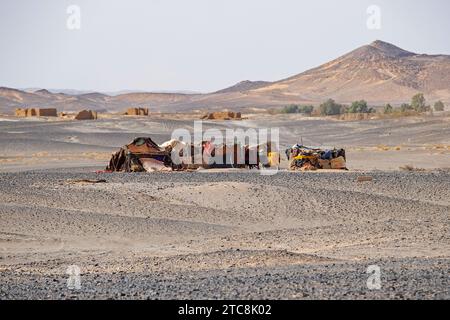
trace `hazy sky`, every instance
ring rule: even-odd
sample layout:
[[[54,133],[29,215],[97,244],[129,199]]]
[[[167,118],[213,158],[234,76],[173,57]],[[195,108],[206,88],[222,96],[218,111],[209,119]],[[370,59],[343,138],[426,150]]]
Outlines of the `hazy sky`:
[[[23,88],[31,87],[110,91],[127,89],[140,90],[189,90],[207,92],[223,88],[242,80],[278,80],[309,69],[376,39],[380,39],[418,53],[437,53],[450,54],[450,1],[446,0],[342,0],[316,1],[286,0],[45,0],[0,0],[0,86]],[[67,8],[71,5],[78,5],[81,11],[81,30],[70,30],[67,26],[68,15]],[[367,24],[369,5],[377,5],[381,10],[381,29],[368,29]]]

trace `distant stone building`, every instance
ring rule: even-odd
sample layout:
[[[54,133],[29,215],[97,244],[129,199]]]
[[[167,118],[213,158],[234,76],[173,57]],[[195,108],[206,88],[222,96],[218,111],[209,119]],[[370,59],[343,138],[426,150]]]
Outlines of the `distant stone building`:
[[[208,113],[202,116],[201,119],[208,120],[237,120],[241,119],[241,113],[239,112],[232,112],[226,111],[224,112],[216,112]]]
[[[31,117],[35,116],[42,117],[40,116],[51,117],[57,117],[57,110],[54,108],[27,108],[25,109],[19,108],[15,110],[15,115],[19,117]]]
[[[50,108],[44,109],[40,108],[36,110],[37,116],[57,117],[57,110],[54,108]]]
[[[125,111],[125,115],[142,116],[148,116],[149,112],[149,109],[147,108],[142,108],[138,107],[140,108],[128,108],[126,112]]]
[[[75,117],[76,120],[96,120],[98,117],[98,115],[96,111],[88,110],[83,110],[79,112]]]
[[[27,110],[29,109],[24,109],[19,108],[15,109],[15,116],[20,117],[27,117]]]

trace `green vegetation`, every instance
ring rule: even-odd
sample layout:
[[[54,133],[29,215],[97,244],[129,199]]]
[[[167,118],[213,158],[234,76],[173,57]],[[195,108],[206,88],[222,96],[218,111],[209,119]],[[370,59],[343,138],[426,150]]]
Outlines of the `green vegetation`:
[[[313,110],[314,110],[314,106],[310,105],[305,105],[304,107],[303,105],[300,111],[300,113],[311,114],[312,114]]]
[[[281,113],[291,114],[292,113],[298,113],[298,105],[288,105],[290,106],[285,106],[281,111]]]
[[[281,111],[281,113],[291,114],[294,113],[308,114],[309,115],[313,112],[314,108],[314,106],[310,105],[297,105],[293,104],[291,105],[285,106]]]
[[[333,99],[328,99],[328,100],[320,105],[319,110],[320,115],[338,115],[342,113],[343,107],[341,104],[337,104]]]
[[[444,103],[441,101],[437,101],[434,105],[434,110],[437,111],[444,111],[445,107]]]
[[[394,109],[392,106],[393,105],[387,104],[386,105],[384,108],[384,114],[388,114],[393,113]]]
[[[357,101],[353,102],[349,109],[346,111],[349,113],[369,113],[370,111],[370,109],[369,109],[366,101],[364,100],[359,100],[361,101]]]
[[[329,99],[318,106],[320,107],[315,108],[309,105],[299,105],[293,104],[285,107],[280,111],[283,113],[302,113],[310,115],[312,114],[321,116],[340,115],[345,113],[352,114],[359,114],[376,113],[390,115],[390,117],[396,116],[407,116],[433,110],[430,106],[427,106],[424,94],[418,93],[411,98],[411,103],[404,103],[399,107],[395,108],[389,103],[382,107],[376,109],[368,106],[368,102],[364,100],[354,101],[350,106],[337,103],[334,99]],[[445,110],[445,106],[442,101],[437,101],[434,105],[434,110],[437,111],[441,111]]]
[[[418,93],[412,97],[410,104],[404,102],[399,108],[395,108],[390,104],[386,104],[383,111],[384,114],[389,114],[392,116],[401,116],[418,115],[416,114],[434,110],[433,109],[426,104],[426,99],[422,93]],[[434,109],[437,111],[444,110],[445,107],[441,101],[437,101],[434,105]]]
[[[413,110],[413,107],[409,104],[405,103],[401,105],[400,110],[401,112],[405,112]]]
[[[423,112],[427,111],[426,100],[423,94],[422,93],[418,93],[412,97],[411,105],[412,109],[413,109],[418,112]]]

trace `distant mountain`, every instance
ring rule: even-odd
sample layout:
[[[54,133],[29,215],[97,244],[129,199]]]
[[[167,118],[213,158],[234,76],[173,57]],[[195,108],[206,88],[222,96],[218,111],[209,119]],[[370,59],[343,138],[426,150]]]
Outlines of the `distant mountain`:
[[[124,94],[135,93],[148,93],[148,91],[140,90],[119,90],[121,91],[117,91],[105,92],[103,93],[111,96],[115,96]],[[200,94],[200,92],[187,90],[177,90],[169,91],[165,90],[159,91],[152,91],[152,93],[160,93],[179,94]]]
[[[257,90],[259,95],[270,94],[277,91],[286,96],[296,95],[300,98],[313,101],[322,101],[328,98],[333,98],[338,101],[348,103],[357,99],[364,99],[373,104],[398,103],[409,101],[412,95],[418,92],[422,92],[431,100],[441,99],[450,102],[450,55],[431,55],[417,54],[406,51],[386,42],[376,41],[369,45],[363,46],[337,59],[320,66],[284,80],[278,81]]]
[[[37,94],[42,95],[49,95],[53,94],[49,91],[45,89],[39,89],[41,90],[37,90],[33,93]]]
[[[26,92],[33,93],[43,90],[45,90],[51,93],[58,93],[70,95],[78,95],[90,93],[94,92],[92,91],[87,91],[68,89],[57,89],[49,88],[45,89],[39,88],[27,88],[23,89],[19,89]]]
[[[55,107],[62,111],[74,111],[84,109],[91,109],[101,111],[120,111],[131,106],[147,106],[153,111],[189,111],[199,109],[220,109],[265,108],[280,106],[292,103],[301,103],[318,104],[331,97],[341,103],[350,103],[355,100],[365,99],[372,105],[382,105],[386,103],[398,104],[409,101],[414,94],[422,92],[430,103],[441,100],[450,105],[450,56],[418,54],[404,50],[393,45],[382,41],[375,41],[318,67],[279,81],[272,82],[258,81],[243,81],[233,86],[208,94],[182,93],[178,92],[166,93],[127,92],[122,94],[114,95],[92,92],[71,95],[69,89],[62,93],[43,89],[31,92],[8,88],[0,88],[0,113],[12,113],[16,107]]]
[[[23,91],[15,89],[4,87],[0,87],[0,112],[9,113],[15,108],[19,106],[23,106],[28,104],[28,102],[32,101],[38,104],[46,103],[49,99],[36,94]]]
[[[246,91],[260,88],[268,85],[272,83],[265,81],[252,81],[246,80],[238,83],[230,87],[214,92],[216,94],[226,93],[237,92],[242,92]]]

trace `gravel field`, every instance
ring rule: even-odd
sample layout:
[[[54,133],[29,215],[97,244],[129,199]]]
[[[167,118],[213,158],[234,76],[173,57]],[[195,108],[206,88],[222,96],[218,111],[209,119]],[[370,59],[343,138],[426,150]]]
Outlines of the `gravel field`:
[[[112,152],[137,136],[151,136],[158,144],[168,139],[175,128],[192,129],[192,120],[139,117],[131,119],[118,116],[92,121],[70,121],[43,119],[0,119],[0,299],[64,299],[68,298],[123,299],[229,298],[282,299],[370,299],[374,298],[415,299],[449,299],[450,235],[450,118],[431,116],[415,118],[347,122],[287,115],[271,116],[266,115],[235,122],[204,122],[204,129],[276,127],[280,129],[280,142],[283,147],[295,144],[300,136],[307,145],[346,147],[349,172],[288,172],[282,170],[273,176],[263,176],[258,171],[236,170],[206,170],[193,172],[139,174],[111,174],[94,172],[105,168]],[[379,271],[380,289],[369,289],[367,282],[374,274]],[[106,179],[105,183],[71,183],[71,179]],[[400,171],[399,167],[407,164],[422,170]],[[372,181],[356,182],[361,174],[373,177]]]
[[[302,173],[280,172],[273,176],[262,176],[255,171],[137,174],[95,174],[86,169],[71,169],[0,173],[0,206],[1,220],[0,299],[120,298],[158,299],[195,298],[220,299],[224,298],[275,299],[349,298],[449,299],[450,251],[450,172],[443,170],[424,172],[350,172]],[[381,273],[381,290],[368,290],[366,283],[370,275],[366,272],[369,265],[379,265]],[[67,267],[77,265],[81,273],[81,290],[70,290],[67,286]],[[105,179],[107,183],[89,184],[70,184],[67,179]],[[358,183],[355,178],[362,174],[373,176],[374,181]]]
[[[58,274],[50,275],[19,273],[8,271],[2,275],[2,288],[0,298],[5,299],[155,299],[363,299],[450,299],[449,259],[384,259],[375,261],[310,265],[298,265],[283,267],[230,269],[226,270],[190,271],[170,273],[162,272],[141,272],[89,273],[81,277],[82,290],[70,290],[66,288],[67,276]],[[368,263],[379,265],[382,269],[381,290],[368,290],[366,284],[366,269]]]

